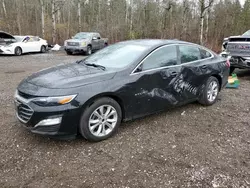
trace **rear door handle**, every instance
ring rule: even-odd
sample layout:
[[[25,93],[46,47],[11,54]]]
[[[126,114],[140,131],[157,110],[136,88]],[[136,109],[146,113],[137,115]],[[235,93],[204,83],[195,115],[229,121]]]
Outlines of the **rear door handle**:
[[[172,72],[171,75],[172,76],[176,77],[177,76],[177,72]]]
[[[207,67],[207,65],[205,65],[201,66],[202,69],[206,69]]]

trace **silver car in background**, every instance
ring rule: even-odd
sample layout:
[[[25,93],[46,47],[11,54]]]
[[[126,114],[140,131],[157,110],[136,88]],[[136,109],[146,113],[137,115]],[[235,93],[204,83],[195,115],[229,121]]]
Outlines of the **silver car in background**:
[[[101,35],[98,33],[85,32],[81,32],[79,33],[78,33],[70,39],[65,41],[64,44],[64,48],[66,52],[68,55],[72,55],[74,53],[84,53],[87,55],[91,55],[93,51],[96,51],[101,49],[108,45],[108,39],[106,38],[101,38]]]

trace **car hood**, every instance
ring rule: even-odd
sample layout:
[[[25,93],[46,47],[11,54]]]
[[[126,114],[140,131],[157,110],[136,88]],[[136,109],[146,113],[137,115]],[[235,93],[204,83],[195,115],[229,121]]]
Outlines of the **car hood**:
[[[33,85],[40,86],[45,88],[58,89],[64,89],[77,87],[95,83],[111,79],[113,78],[116,72],[115,71],[107,70],[103,70],[98,68],[90,67],[86,66],[82,64],[72,63],[68,64],[64,64],[53,67],[39,71],[39,72],[33,74],[23,81],[29,83]]]
[[[66,42],[88,42],[90,40],[86,39],[70,39],[66,40]]]
[[[0,38],[5,39],[15,39],[14,36],[13,36],[10,34],[3,31],[0,31]]]

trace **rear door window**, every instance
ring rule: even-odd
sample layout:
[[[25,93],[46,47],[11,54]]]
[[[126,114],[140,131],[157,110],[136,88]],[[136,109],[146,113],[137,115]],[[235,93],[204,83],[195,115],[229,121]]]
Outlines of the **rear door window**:
[[[194,46],[188,45],[181,45],[179,46],[180,54],[181,64],[183,64],[199,60],[201,59],[201,53],[199,48]]]
[[[200,49],[201,57],[201,59],[206,59],[212,57],[212,54],[206,50],[204,49]]]

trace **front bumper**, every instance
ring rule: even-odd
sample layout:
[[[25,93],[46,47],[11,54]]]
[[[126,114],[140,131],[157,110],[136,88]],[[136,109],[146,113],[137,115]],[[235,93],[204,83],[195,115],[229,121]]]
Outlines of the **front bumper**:
[[[65,51],[74,52],[87,52],[87,46],[83,47],[79,46],[66,46],[64,47]]]
[[[63,138],[74,138],[78,132],[78,128],[81,112],[80,108],[73,105],[69,103],[65,105],[60,106],[46,107],[38,106],[28,99],[24,99],[19,95],[15,95],[15,103],[16,115],[18,119],[26,129],[33,133],[41,135],[50,137]]]
[[[14,53],[11,49],[7,49],[2,47],[1,49],[0,47],[0,54],[9,55],[13,55]]]

